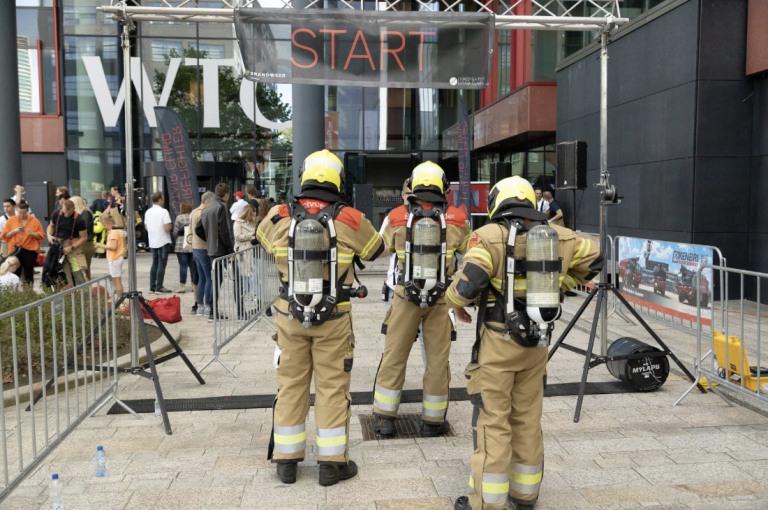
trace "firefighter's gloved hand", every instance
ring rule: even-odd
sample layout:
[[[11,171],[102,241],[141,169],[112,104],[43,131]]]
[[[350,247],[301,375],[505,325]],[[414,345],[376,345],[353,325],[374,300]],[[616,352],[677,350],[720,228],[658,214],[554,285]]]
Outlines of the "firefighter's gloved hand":
[[[472,322],[472,318],[467,311],[463,308],[452,308],[452,309],[456,315],[457,320],[464,323],[470,323]]]

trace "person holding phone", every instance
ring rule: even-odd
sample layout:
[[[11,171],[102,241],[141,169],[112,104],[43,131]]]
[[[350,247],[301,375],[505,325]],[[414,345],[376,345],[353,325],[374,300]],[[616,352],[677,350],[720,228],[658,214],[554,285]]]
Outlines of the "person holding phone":
[[[15,274],[20,277],[23,273],[25,283],[32,284],[34,277],[34,269],[37,263],[37,258],[40,251],[40,243],[45,237],[45,232],[42,225],[38,219],[30,214],[30,209],[28,203],[24,202],[18,205],[18,214],[10,217],[6,222],[1,235],[4,241],[8,242],[9,253],[13,253],[19,246],[20,250],[16,255],[21,265],[15,270]]]

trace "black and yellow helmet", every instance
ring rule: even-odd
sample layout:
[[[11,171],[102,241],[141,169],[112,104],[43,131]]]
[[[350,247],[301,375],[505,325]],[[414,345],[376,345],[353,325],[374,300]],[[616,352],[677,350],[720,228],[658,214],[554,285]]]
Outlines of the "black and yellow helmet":
[[[518,176],[512,176],[504,179],[498,182],[493,188],[488,196],[487,205],[488,215],[491,220],[500,213],[505,210],[515,207],[523,207],[530,208],[535,210],[537,202],[535,192],[531,184],[523,178]]]
[[[416,166],[413,170],[410,179],[410,187],[412,195],[427,202],[446,202],[445,196],[448,188],[448,182],[444,172],[440,166],[432,162],[428,161]]]
[[[328,150],[322,150],[309,155],[304,161],[300,175],[301,196],[328,201],[335,201],[341,196],[345,185],[343,164],[337,156]]]

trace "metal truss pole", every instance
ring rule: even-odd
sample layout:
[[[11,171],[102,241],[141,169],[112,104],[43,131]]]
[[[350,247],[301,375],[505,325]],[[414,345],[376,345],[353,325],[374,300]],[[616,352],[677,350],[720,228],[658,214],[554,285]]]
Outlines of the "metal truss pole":
[[[605,191],[608,186],[609,179],[607,155],[607,125],[608,105],[607,94],[608,72],[608,61],[607,44],[608,34],[605,30],[601,35],[601,77],[600,130],[600,160],[601,182]],[[600,352],[604,357],[607,353],[608,341],[608,314],[607,310],[608,300],[603,298],[600,303],[601,308],[600,313]],[[607,207],[603,196],[600,205],[600,219],[599,223],[601,248],[607,255],[608,251],[607,226]],[[604,283],[608,281],[608,258],[607,256],[599,280]]]
[[[121,39],[123,54],[124,80],[124,121],[125,141],[126,183],[125,189],[127,205],[125,222],[127,233],[129,272],[128,293],[135,293],[137,289],[135,212],[134,177],[132,127],[133,118],[132,107],[131,55],[130,46],[130,32],[133,27],[133,23],[128,15],[123,14],[122,20],[123,28]],[[139,366],[139,354],[138,325],[141,315],[140,310],[131,310],[130,329],[130,340],[131,366]]]

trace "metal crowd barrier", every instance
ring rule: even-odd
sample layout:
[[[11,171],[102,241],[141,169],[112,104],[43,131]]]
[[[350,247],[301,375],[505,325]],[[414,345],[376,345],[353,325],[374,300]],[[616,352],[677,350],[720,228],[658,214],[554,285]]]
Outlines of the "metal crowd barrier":
[[[649,307],[645,307],[637,303],[631,302],[632,306],[639,315],[659,323],[667,325],[684,332],[695,334],[697,333],[697,322],[679,318]],[[614,285],[620,290],[618,275],[619,258],[618,249],[618,241],[622,236],[616,236],[616,241],[613,247],[614,251],[613,278]],[[727,262],[719,248],[712,246],[705,246],[711,249],[717,256],[720,263],[716,266],[711,266],[719,269],[723,269],[727,267]],[[622,315],[628,322],[633,322],[624,315],[622,311],[625,307],[620,304],[616,307],[616,300],[614,296],[614,308],[618,314]],[[720,274],[720,289],[724,288],[725,282],[723,273]],[[712,305],[714,310],[714,288],[712,294]],[[700,307],[696,306],[699,313]]]
[[[732,402],[724,397],[718,388],[728,389],[741,395],[745,400],[768,405],[768,358],[763,347],[761,289],[763,281],[768,280],[768,274],[728,268],[712,265],[704,265],[697,271],[700,278],[704,269],[710,268],[715,272],[720,272],[721,281],[726,281],[721,296],[722,313],[719,322],[713,313],[711,328],[707,332],[703,327],[700,307],[697,316],[697,355],[694,361],[697,384],[702,376],[714,391],[732,406]],[[732,309],[729,300],[729,282],[738,281],[738,305]],[[745,308],[752,308],[752,302],[745,300],[745,290],[747,286],[755,291],[755,310]],[[673,405],[680,403],[695,387],[695,382]],[[697,298],[701,300],[701,290],[699,286]]]
[[[270,307],[279,294],[280,278],[274,256],[266,252],[261,246],[257,245],[220,258],[214,259],[212,271],[213,293],[213,357],[198,371],[203,372],[214,360],[222,365],[232,376],[237,377],[233,370],[224,363],[220,357],[221,349],[243,331],[252,327],[259,321],[267,322],[274,330],[274,324],[268,314]]]
[[[13,377],[13,389],[6,390],[0,402],[0,440],[2,444],[2,476],[0,480],[0,502],[84,419],[96,412],[111,399],[121,403],[116,396],[118,386],[116,324],[114,309],[115,295],[111,277],[105,276],[4,313],[0,314],[0,382]],[[6,288],[0,294],[8,299],[15,290]],[[30,406],[22,402],[23,397],[28,397]],[[35,388],[34,381],[39,381],[42,388]],[[53,376],[51,387],[44,385]],[[33,391],[40,392],[36,401]]]

